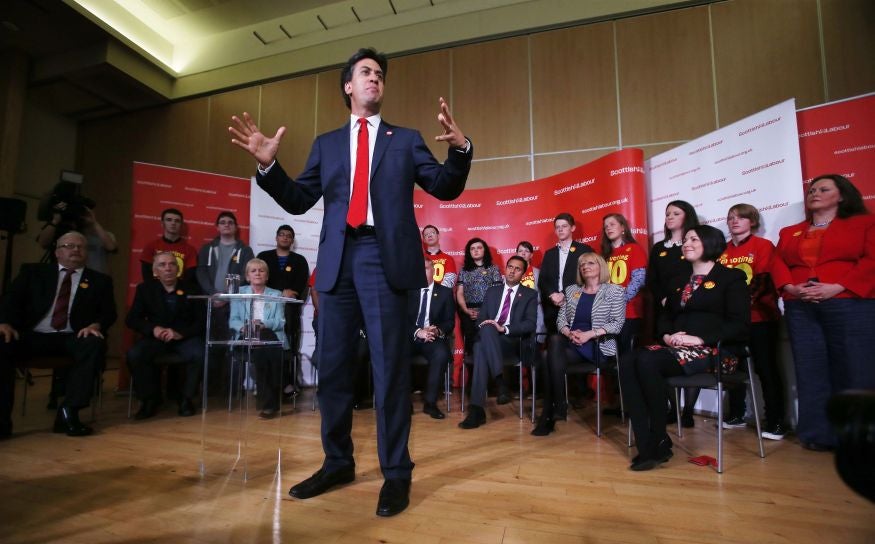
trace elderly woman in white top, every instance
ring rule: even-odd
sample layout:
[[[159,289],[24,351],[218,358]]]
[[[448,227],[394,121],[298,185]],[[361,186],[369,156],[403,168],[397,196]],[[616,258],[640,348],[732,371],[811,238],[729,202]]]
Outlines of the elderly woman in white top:
[[[277,340],[282,341],[284,349],[288,349],[288,342],[284,330],[285,321],[283,304],[275,302],[240,300],[232,302],[229,324],[230,328],[238,339],[245,331],[247,322],[252,320],[253,330],[258,331],[258,340]],[[253,351],[253,362],[256,367],[256,378],[261,404],[260,418],[269,419],[276,416],[280,409],[280,384],[281,378],[282,350],[266,348]],[[246,263],[245,274],[248,285],[240,287],[240,294],[262,294],[272,296],[281,296],[281,292],[266,286],[268,275],[268,267],[265,261],[254,257]],[[252,316],[250,317],[250,302],[252,306]]]
[[[599,337],[619,334],[624,324],[626,308],[625,290],[622,286],[610,283],[608,266],[604,258],[595,253],[587,252],[578,257],[577,282],[567,287],[565,291],[565,301],[559,310],[557,321],[558,334],[550,336],[547,354],[544,406],[540,419],[532,434],[536,436],[544,436],[553,431],[556,419],[564,419],[567,409],[564,384],[566,368],[571,362],[594,362],[598,364],[606,357],[617,353],[617,342],[612,338],[598,342]]]

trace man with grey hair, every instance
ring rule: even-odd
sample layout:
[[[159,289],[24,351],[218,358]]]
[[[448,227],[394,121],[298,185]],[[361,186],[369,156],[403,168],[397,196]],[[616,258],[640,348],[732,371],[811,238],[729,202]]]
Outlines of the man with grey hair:
[[[78,417],[79,410],[89,405],[96,375],[103,369],[106,346],[105,334],[117,317],[113,294],[112,281],[109,276],[85,267],[87,255],[87,241],[80,232],[71,231],[58,238],[55,251],[57,264],[25,264],[0,304],[0,439],[12,436],[11,412],[14,399],[15,363],[37,356],[70,356],[72,363],[68,368],[66,397],[58,409],[53,430],[71,436],[91,435],[92,429],[82,424]]]

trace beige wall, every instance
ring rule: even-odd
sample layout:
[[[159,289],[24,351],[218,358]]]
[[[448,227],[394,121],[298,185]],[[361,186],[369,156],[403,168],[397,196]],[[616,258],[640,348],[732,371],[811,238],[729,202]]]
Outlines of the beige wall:
[[[459,124],[475,143],[475,160],[468,187],[488,187],[536,179],[582,164],[621,147],[642,147],[648,157],[793,96],[799,108],[875,90],[875,65],[868,56],[875,48],[875,3],[864,0],[737,0],[462,46],[390,60],[384,116],[394,123],[419,128],[428,142],[438,133],[437,98],[447,96]],[[99,199],[102,221],[118,235],[122,255],[128,250],[131,162],[136,160],[239,176],[252,175],[253,161],[229,144],[226,127],[231,114],[249,110],[268,133],[284,123],[288,130],[279,155],[292,172],[303,166],[313,136],[345,122],[347,113],[339,93],[337,69],[173,104],[162,108],[80,125],[76,167],[88,177],[88,190]],[[119,300],[123,300],[127,260],[117,257],[112,264]],[[446,154],[445,146],[429,143],[439,159]]]

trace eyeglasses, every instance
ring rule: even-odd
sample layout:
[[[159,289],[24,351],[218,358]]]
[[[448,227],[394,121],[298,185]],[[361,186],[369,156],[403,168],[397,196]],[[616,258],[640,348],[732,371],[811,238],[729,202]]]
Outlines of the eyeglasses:
[[[86,247],[84,244],[64,243],[65,244],[60,244],[56,247],[70,250],[75,249],[83,249]]]
[[[234,221],[230,220],[223,220],[216,223],[219,225],[232,225],[232,226],[236,224]]]
[[[282,233],[277,234],[277,237],[282,238],[293,238],[293,235],[289,233],[285,232],[280,232]]]

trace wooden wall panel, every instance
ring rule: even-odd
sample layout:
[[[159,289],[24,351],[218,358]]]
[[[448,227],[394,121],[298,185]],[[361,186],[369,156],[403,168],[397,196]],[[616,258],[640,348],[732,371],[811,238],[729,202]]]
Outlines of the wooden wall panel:
[[[474,161],[465,188],[478,188],[495,187],[531,181],[531,168],[529,159],[525,156],[512,158],[481,161]]]
[[[707,7],[692,8],[616,21],[618,53],[622,141],[624,147],[648,143],[690,139],[714,130],[715,122]]]
[[[142,112],[136,115],[140,120],[137,124],[143,136],[138,138],[137,147],[133,150],[135,160],[176,167],[203,171],[207,170],[207,162],[209,139],[210,98],[197,98]]]
[[[433,137],[442,134],[443,130],[437,119],[439,108],[439,98],[444,97],[448,102],[452,112],[455,108],[450,95],[450,50],[437,51],[413,55],[390,60],[384,96],[383,118],[394,124],[414,128],[420,131],[426,143],[439,161],[445,160],[447,153],[447,144],[435,141]],[[468,128],[460,118],[459,126],[466,135]]]
[[[264,134],[273,136],[281,125],[286,127],[286,132],[281,142],[278,157],[289,176],[297,176],[303,169],[310,151],[312,142],[316,134],[316,97],[317,75],[310,75],[262,86],[261,105],[259,127]]]
[[[349,122],[350,111],[346,106],[342,96],[339,82],[340,76],[340,70],[327,71],[317,75],[316,133],[320,134],[337,128]]]
[[[534,144],[534,153],[595,148],[618,145],[618,124],[612,23],[603,23],[531,35],[532,101]]]
[[[835,100],[875,91],[875,63],[872,56],[875,51],[875,3],[871,0],[821,0],[821,13],[822,13],[829,100]]]
[[[819,46],[816,0],[788,0],[765,2],[749,0],[738,0],[711,5],[719,115],[721,127],[795,96],[799,108],[821,103],[825,100]]]
[[[208,171],[225,175],[244,177],[250,177],[254,171],[253,160],[246,152],[231,144],[227,128],[231,122],[231,115],[241,115],[243,111],[251,112],[258,112],[260,87],[251,87],[216,95],[210,97],[207,143],[207,156],[206,167]]]
[[[575,168],[593,161],[614,151],[615,150],[594,150],[545,155],[536,155],[534,158],[534,166],[535,180],[540,179],[560,173]]]
[[[530,139],[528,71],[528,40],[524,38],[514,38],[455,48],[452,57],[453,104],[456,120],[476,145],[475,158],[490,158],[529,154],[531,149]]]

